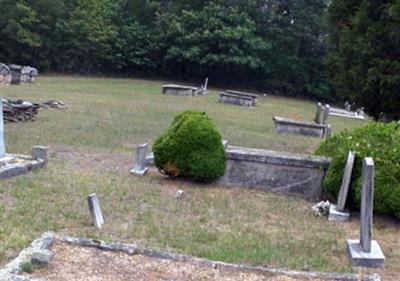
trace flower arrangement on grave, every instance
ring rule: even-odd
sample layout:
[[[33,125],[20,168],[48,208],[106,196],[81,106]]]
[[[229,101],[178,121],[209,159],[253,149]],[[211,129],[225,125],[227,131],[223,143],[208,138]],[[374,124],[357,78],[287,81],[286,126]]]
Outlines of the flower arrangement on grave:
[[[226,156],[221,136],[212,120],[206,113],[192,110],[188,110],[179,113],[175,116],[169,129],[156,140],[153,148],[155,164],[158,169],[163,173],[173,177],[180,177],[201,182],[210,182],[219,178],[225,173],[226,163]]]

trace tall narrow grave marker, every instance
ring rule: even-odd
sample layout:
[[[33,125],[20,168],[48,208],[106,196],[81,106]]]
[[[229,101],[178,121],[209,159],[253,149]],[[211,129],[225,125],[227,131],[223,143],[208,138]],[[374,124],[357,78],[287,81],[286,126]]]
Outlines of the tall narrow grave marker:
[[[320,124],[321,124],[321,115],[322,109],[322,105],[319,101],[319,103],[317,103],[316,110],[315,123]]]
[[[148,170],[148,168],[146,166],[146,157],[148,148],[148,144],[146,143],[141,145],[140,144],[137,148],[136,155],[136,160],[134,168],[131,171],[131,173],[138,175],[145,175]]]
[[[98,197],[97,196],[94,192],[93,194],[90,194],[87,199],[91,216],[92,222],[92,223],[96,228],[100,229],[104,223],[104,219],[102,213]]]
[[[326,104],[323,108],[322,124],[327,124],[330,112],[330,105]]]
[[[6,156],[5,144],[4,133],[4,125],[3,110],[3,106],[2,99],[0,96],[0,158],[2,158]]]
[[[372,240],[373,214],[374,180],[374,163],[372,158],[365,158],[363,162],[362,177],[362,195],[361,206],[360,229],[360,240],[348,240],[347,243],[348,254],[353,266],[380,268],[384,266],[385,257],[377,241]]]
[[[337,205],[331,204],[330,208],[328,220],[331,221],[345,222],[349,220],[350,216],[349,212],[345,208],[345,204],[347,199],[350,182],[355,158],[354,152],[349,151],[345,168],[339,195]]]

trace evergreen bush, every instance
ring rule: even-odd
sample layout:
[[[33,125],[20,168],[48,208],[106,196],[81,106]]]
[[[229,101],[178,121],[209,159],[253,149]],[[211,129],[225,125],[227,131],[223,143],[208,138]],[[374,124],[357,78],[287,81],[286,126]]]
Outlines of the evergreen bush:
[[[375,164],[375,179],[374,210],[376,213],[387,214],[400,218],[400,125],[396,123],[379,123],[375,122],[366,125],[353,131],[344,131],[323,142],[315,154],[326,156],[333,158],[322,188],[337,199],[340,187],[349,149],[356,153],[356,160],[354,164],[350,191],[348,199],[348,206],[354,208],[360,208],[361,200],[362,181],[361,177],[362,167],[362,159],[365,157],[372,157]]]
[[[180,177],[202,182],[210,182],[220,177],[225,173],[226,161],[225,149],[222,144],[221,136],[216,127],[209,116],[204,112],[190,110],[179,113],[175,116],[169,129],[157,139],[153,147],[156,167],[162,172],[172,177]]]

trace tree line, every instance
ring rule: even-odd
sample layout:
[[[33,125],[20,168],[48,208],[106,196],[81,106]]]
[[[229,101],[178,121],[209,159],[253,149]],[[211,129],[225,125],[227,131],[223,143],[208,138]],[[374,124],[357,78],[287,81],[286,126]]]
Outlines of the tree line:
[[[150,0],[0,0],[0,61],[35,65],[42,71],[63,72],[119,74],[141,76],[169,77],[179,79],[203,80],[207,76],[215,83],[223,85],[234,84],[263,89],[268,92],[289,95],[314,97],[329,96],[329,87],[323,62],[326,51],[322,16],[327,4],[325,0]]]
[[[124,75],[142,77],[161,77],[183,80],[201,81],[207,76],[214,85],[225,85],[257,88],[269,93],[335,101],[348,99],[366,107],[367,112],[376,118],[399,119],[400,92],[400,2],[396,0],[358,1],[340,0],[14,0],[0,0],[0,62],[26,64],[38,67],[41,72],[52,72]]]

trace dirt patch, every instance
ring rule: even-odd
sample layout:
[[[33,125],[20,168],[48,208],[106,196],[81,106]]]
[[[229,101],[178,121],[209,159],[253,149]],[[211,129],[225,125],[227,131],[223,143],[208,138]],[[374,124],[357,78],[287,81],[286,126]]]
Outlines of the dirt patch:
[[[33,276],[47,280],[62,281],[66,280],[70,281],[79,280],[95,281],[106,280],[120,281],[131,280],[144,280],[148,281],[161,280],[224,280],[228,281],[242,280],[246,281],[259,280],[282,281],[295,281],[306,280],[321,281],[321,279],[301,279],[262,273],[247,272],[227,269],[216,269],[204,266],[184,263],[163,259],[149,257],[141,255],[130,255],[122,253],[103,251],[98,249],[73,246],[57,240],[52,247],[52,252],[56,255],[48,267],[36,272]]]

